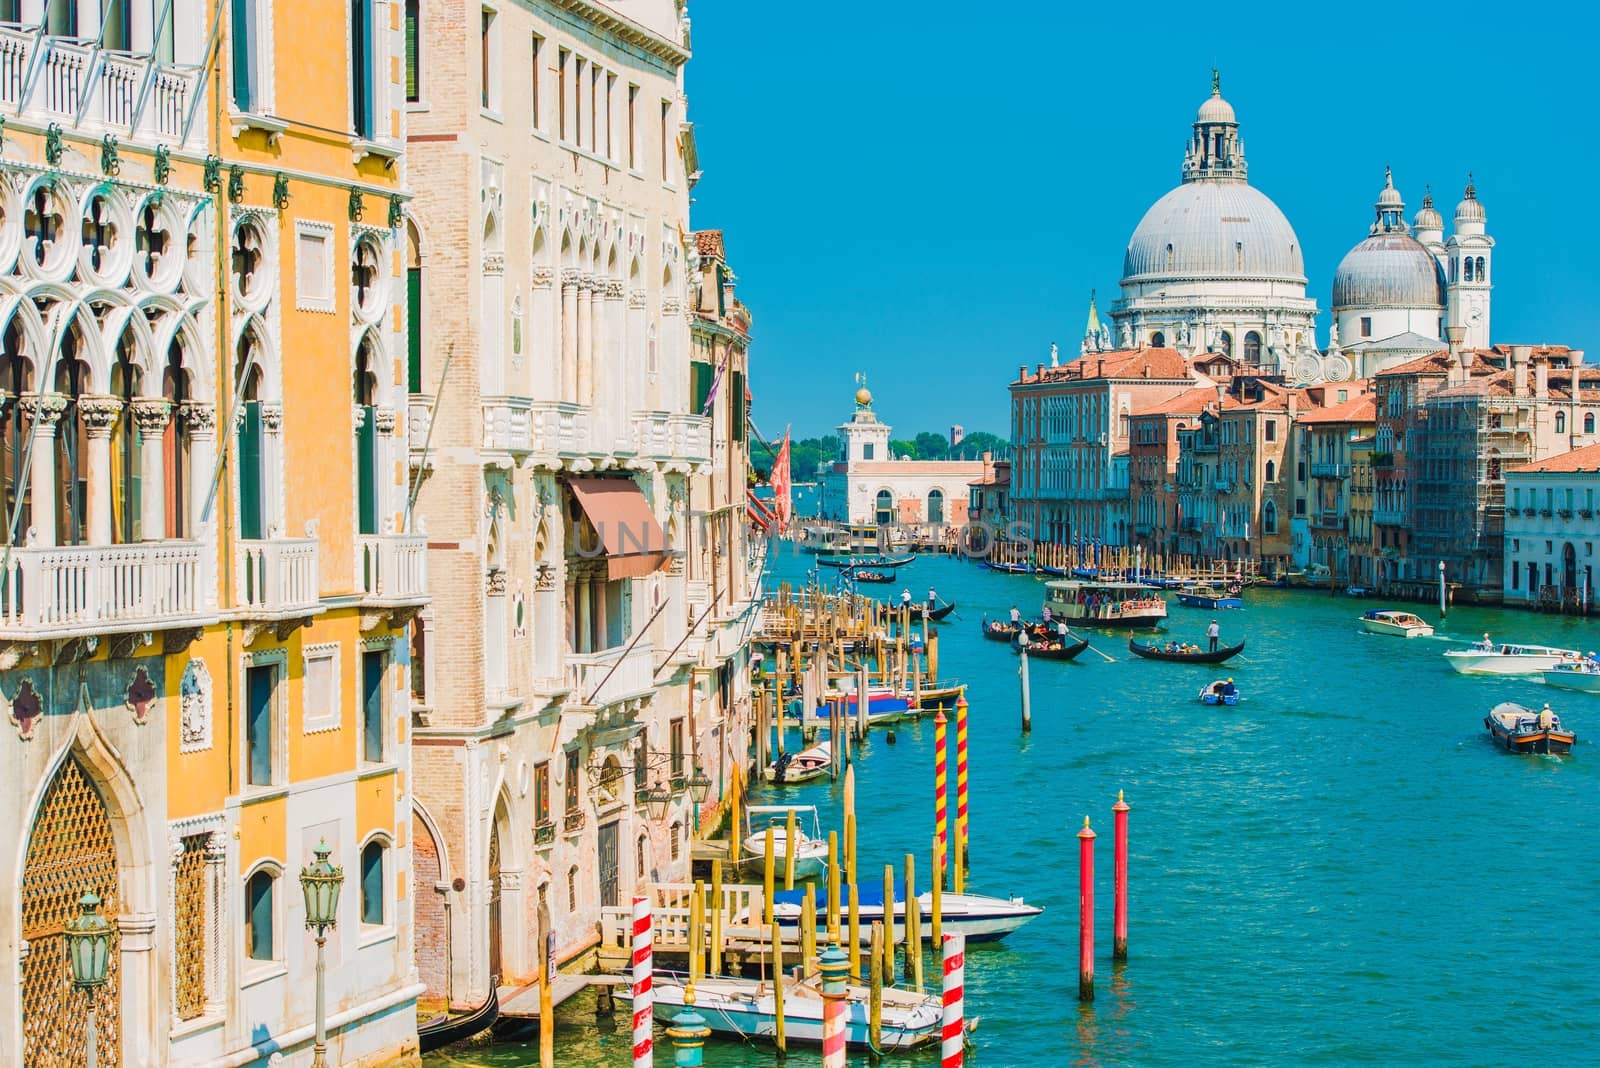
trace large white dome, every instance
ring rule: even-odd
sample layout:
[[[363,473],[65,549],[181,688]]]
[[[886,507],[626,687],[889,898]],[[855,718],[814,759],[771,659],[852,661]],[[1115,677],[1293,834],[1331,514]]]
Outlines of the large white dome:
[[[1416,239],[1402,231],[1373,234],[1354,247],[1339,264],[1333,280],[1332,302],[1335,309],[1396,307],[1426,309],[1443,309],[1445,302],[1446,281],[1435,257]]]
[[[1306,285],[1302,252],[1296,235],[1285,216],[1267,196],[1240,180],[1198,180],[1186,182],[1159,199],[1146,213],[1132,235],[1125,256],[1123,283],[1205,279],[1262,279]]]

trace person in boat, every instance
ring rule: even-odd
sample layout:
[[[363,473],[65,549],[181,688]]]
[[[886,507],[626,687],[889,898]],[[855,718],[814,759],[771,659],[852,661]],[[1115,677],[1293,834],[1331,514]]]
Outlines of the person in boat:
[[[936,609],[938,605],[938,600],[936,592],[934,588],[930,587],[928,591],[926,610],[930,613]]]
[[[1480,641],[1473,647],[1479,651],[1492,652],[1495,648],[1489,634],[1485,633]]]
[[[1045,605],[1042,610],[1042,614],[1043,622],[1047,625],[1051,623],[1052,619],[1052,613],[1051,608],[1047,605]]]
[[[1010,622],[1014,625],[1020,625],[1020,612],[1016,605],[1012,605],[1009,611]]]
[[[912,598],[907,587],[902,590],[901,599],[902,607],[907,609],[911,606]]]
[[[1165,648],[1165,652],[1170,653],[1175,653],[1179,651],[1177,642],[1170,639]]]
[[[1224,697],[1236,695],[1238,691],[1232,676],[1225,681],[1221,688],[1221,693]]]
[[[1217,651],[1219,644],[1220,629],[1217,621],[1213,618],[1207,628],[1206,633],[1209,643],[1209,651]]]
[[[1069,637],[1069,625],[1065,618],[1056,622],[1056,627],[1063,643],[1064,644]]]
[[[1544,731],[1550,730],[1554,725],[1555,717],[1547,701],[1539,712],[1537,720],[1539,730]]]

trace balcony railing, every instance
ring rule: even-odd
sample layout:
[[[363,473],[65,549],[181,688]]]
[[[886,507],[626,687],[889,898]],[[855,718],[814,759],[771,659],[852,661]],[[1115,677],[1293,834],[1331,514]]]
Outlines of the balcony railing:
[[[426,394],[413,394],[409,396],[406,426],[407,427],[409,462],[412,467],[420,467],[426,463],[431,464],[432,458],[424,458],[424,450],[431,447],[430,432],[434,411],[434,396]]]
[[[243,540],[235,546],[236,604],[249,615],[259,618],[284,618],[311,614],[320,607],[318,541],[314,538],[291,539]]]
[[[13,548],[0,581],[0,638],[49,638],[110,632],[167,629],[202,623],[209,617],[202,546],[195,542],[155,542],[129,545]]]
[[[672,450],[672,435],[671,414],[664,411],[641,410],[633,413],[632,423],[634,447],[639,456],[645,458],[670,457]]]
[[[1373,514],[1374,523],[1383,526],[1404,526],[1406,521],[1405,511],[1397,508],[1376,507]]]
[[[705,463],[711,459],[711,427],[709,417],[679,414],[670,416],[672,455],[692,462]]]
[[[1313,478],[1348,478],[1352,470],[1349,463],[1315,462],[1310,465],[1310,473]]]
[[[182,139],[201,85],[198,68],[159,64],[146,57],[100,49],[93,44],[60,37],[39,36],[14,24],[0,26],[0,107],[7,111],[69,120],[75,127],[103,128],[122,135],[174,142]],[[202,135],[203,123],[197,120],[188,134],[192,143]]]
[[[363,535],[358,538],[361,588],[364,604],[380,607],[400,607],[420,605],[427,601],[427,553],[426,536],[418,534],[393,534],[389,535]]]
[[[487,451],[524,455],[531,451],[533,446],[532,418],[531,414],[532,402],[530,398],[514,396],[487,396],[482,399],[483,435],[482,448]]]
[[[592,428],[592,413],[587,406],[563,402],[540,401],[529,403],[531,452],[539,456],[573,458],[587,455],[594,451]]]
[[[600,706],[654,692],[655,652],[652,643],[641,641],[630,647],[623,646],[595,653],[569,654],[566,659],[569,685],[573,692],[573,701],[585,705]]]

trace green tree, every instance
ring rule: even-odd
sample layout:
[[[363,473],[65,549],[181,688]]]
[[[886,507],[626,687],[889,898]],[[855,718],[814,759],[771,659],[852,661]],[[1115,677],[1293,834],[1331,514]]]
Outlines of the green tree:
[[[921,459],[916,440],[895,439],[890,441],[890,451],[893,458],[908,457],[912,459]]]
[[[980,459],[985,451],[991,452],[997,459],[1009,454],[1010,444],[1009,440],[984,431],[976,431],[965,436],[961,442],[953,451],[953,455],[967,459]]]
[[[949,450],[948,439],[943,435],[931,432],[921,432],[916,435],[915,442],[918,458],[926,460],[942,460],[949,458]]]

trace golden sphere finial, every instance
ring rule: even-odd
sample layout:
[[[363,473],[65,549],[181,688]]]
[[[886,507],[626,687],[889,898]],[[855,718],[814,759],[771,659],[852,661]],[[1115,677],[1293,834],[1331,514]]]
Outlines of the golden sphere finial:
[[[870,405],[872,398],[870,391],[864,386],[856,390],[855,399],[857,404],[864,407]]]

